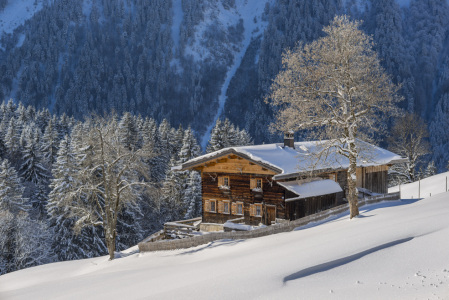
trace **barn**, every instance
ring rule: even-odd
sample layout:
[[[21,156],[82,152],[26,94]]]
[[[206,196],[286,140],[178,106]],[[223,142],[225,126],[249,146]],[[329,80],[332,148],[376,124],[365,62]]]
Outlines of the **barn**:
[[[215,223],[222,224],[230,220],[238,219],[249,225],[265,224],[270,225],[283,220],[294,220],[346,202],[348,158],[338,154],[337,147],[323,155],[322,150],[330,141],[294,142],[293,136],[287,134],[284,138],[284,143],[279,143],[225,148],[221,150],[198,157],[173,168],[177,170],[196,170],[201,172],[202,186],[203,223]],[[387,193],[387,174],[389,166],[406,161],[401,156],[361,140],[356,140],[360,155],[357,162],[357,188],[365,193],[374,193],[383,194]]]

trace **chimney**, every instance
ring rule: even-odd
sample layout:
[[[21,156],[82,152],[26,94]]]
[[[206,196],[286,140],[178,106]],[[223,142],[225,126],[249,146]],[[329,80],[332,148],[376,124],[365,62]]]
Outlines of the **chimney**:
[[[294,143],[294,132],[290,130],[285,132],[284,133],[284,147],[287,146],[293,149],[295,148]]]

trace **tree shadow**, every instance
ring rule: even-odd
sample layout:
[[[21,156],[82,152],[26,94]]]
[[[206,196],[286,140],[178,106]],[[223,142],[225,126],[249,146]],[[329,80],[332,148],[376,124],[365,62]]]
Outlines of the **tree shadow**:
[[[372,211],[380,208],[389,207],[393,207],[407,205],[412,204],[418,201],[423,200],[421,199],[399,199],[401,200],[393,201],[385,201],[373,204],[365,205],[367,206],[361,206],[360,211],[364,213]]]
[[[305,277],[336,268],[354,261],[359,259],[369,254],[388,248],[404,243],[408,242],[414,239],[414,237],[409,237],[407,238],[401,239],[380,245],[364,251],[342,258],[321,264],[310,267],[299,271],[284,277],[283,282],[284,285],[289,281],[300,279]]]
[[[374,216],[373,214],[367,215],[363,215],[374,210],[387,207],[392,207],[412,204],[422,199],[401,199],[396,201],[385,201],[377,203],[371,204],[366,205],[359,208],[360,213],[356,218],[365,218]],[[321,221],[312,222],[306,225],[296,227],[293,231],[297,231],[315,227],[329,222],[333,222],[343,217],[349,216],[349,210],[333,216],[331,216]]]

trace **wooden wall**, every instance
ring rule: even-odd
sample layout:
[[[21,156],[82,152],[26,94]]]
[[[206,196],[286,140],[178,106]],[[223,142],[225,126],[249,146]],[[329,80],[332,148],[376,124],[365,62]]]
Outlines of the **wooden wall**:
[[[243,202],[245,223],[249,224],[256,225],[262,221],[262,217],[256,217],[250,216],[250,204],[255,204],[276,205],[276,218],[285,218],[284,195],[284,189],[275,182],[271,180],[271,177],[264,174],[246,174],[212,173],[202,172],[203,214],[203,222],[208,223],[223,223],[230,219],[235,219],[243,216],[240,215],[215,213],[205,211],[205,200],[215,199],[216,200],[230,200],[231,204],[238,202]],[[250,178],[263,178],[262,198],[257,198],[250,188]],[[219,189],[218,180],[219,176],[228,176],[230,185],[229,192]]]
[[[361,187],[369,190],[373,192],[378,193],[384,194],[388,192],[387,182],[388,170],[388,166],[374,166],[372,167],[365,167],[357,168],[357,187]]]
[[[307,198],[295,201],[287,202],[286,205],[286,218],[289,220],[295,220],[330,208],[342,204],[341,200],[342,198],[342,192],[338,193],[314,197]]]

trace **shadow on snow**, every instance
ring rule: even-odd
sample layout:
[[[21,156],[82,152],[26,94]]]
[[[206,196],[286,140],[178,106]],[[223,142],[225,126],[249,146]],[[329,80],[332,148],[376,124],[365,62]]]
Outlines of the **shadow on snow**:
[[[381,250],[395,246],[404,243],[408,242],[414,239],[414,237],[409,237],[407,238],[401,239],[380,245],[356,254],[321,264],[304,269],[284,277],[283,281],[284,285],[289,281],[295,280],[322,272],[330,270],[335,268],[349,263],[359,259],[365,256]]]

